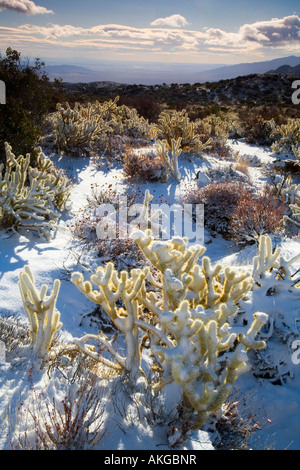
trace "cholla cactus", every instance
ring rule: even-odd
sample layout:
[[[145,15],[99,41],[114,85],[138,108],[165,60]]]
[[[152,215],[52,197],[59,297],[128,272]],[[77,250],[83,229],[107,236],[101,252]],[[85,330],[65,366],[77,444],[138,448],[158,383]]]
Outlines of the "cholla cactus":
[[[185,109],[180,112],[172,110],[170,111],[163,111],[160,115],[156,123],[151,128],[151,134],[156,138],[165,140],[167,148],[170,150],[174,144],[172,144],[173,141],[177,142],[181,138],[181,147],[182,151],[192,152],[193,151],[199,153],[210,147],[210,140],[208,139],[205,143],[201,141],[201,136],[196,131],[196,124],[190,120]]]
[[[150,130],[150,125],[146,119],[138,115],[136,108],[130,108],[125,105],[120,105],[122,106],[117,106],[113,113],[112,118],[111,125],[113,129],[113,133],[117,135],[125,135],[131,138],[136,139],[142,139],[149,140],[150,136],[149,132]]]
[[[118,106],[117,103],[119,96],[114,100],[110,100],[103,103],[96,102],[83,105],[76,103],[72,109],[68,103],[63,106],[58,103],[56,113],[52,116],[51,120],[54,130],[58,149],[68,154],[75,154],[79,152],[88,154],[93,148],[95,144],[105,141],[110,135],[126,135],[133,138],[144,138],[148,137],[149,127],[148,121],[143,118],[138,116],[136,109],[131,109],[126,106]]]
[[[38,357],[44,360],[47,359],[48,353],[54,337],[55,333],[61,328],[60,315],[56,308],[56,303],[60,287],[60,281],[56,279],[54,282],[53,289],[48,297],[47,294],[48,285],[43,285],[38,293],[37,288],[36,290],[34,278],[29,266],[25,266],[24,270],[20,274],[19,287],[23,302],[24,308],[28,318],[31,330],[32,338],[32,344],[35,352]]]
[[[234,315],[231,309],[220,308],[214,312],[205,310],[200,307],[190,310],[188,301],[184,300],[174,312],[168,311],[161,313],[160,321],[165,332],[169,333],[174,339],[172,348],[165,345],[155,345],[151,348],[158,356],[164,368],[164,379],[155,385],[156,391],[174,381],[183,388],[183,401],[186,407],[197,412],[197,417],[194,423],[194,428],[199,428],[203,425],[210,414],[217,411],[227,399],[237,378],[249,369],[247,354],[247,350],[265,347],[265,342],[256,340],[256,336],[261,328],[266,322],[268,317],[265,313],[256,312],[253,322],[245,334],[239,334],[231,328],[228,319]]]
[[[273,292],[285,290],[299,294],[300,281],[295,278],[295,274],[292,270],[293,265],[300,259],[300,254],[297,255],[290,260],[283,259],[280,248],[273,249],[271,238],[267,235],[261,235],[259,239],[257,255],[253,259],[253,271],[252,275],[255,283],[266,291],[271,288]]]
[[[167,241],[158,241],[154,239],[150,230],[134,229],[131,235],[152,266],[133,270],[129,273],[122,271],[119,276],[112,263],[98,269],[90,279],[99,289],[94,290],[90,281],[84,281],[82,273],[74,273],[71,280],[89,299],[103,308],[118,329],[124,334],[127,351],[126,357],[119,354],[109,339],[101,332],[97,335],[87,335],[74,341],[80,350],[107,365],[136,379],[141,373],[141,355],[143,340],[138,332],[143,331],[150,337],[151,349],[162,371],[162,379],[154,386],[157,391],[170,382],[175,382],[182,387],[184,404],[198,413],[196,427],[201,426],[209,414],[219,408],[226,399],[239,375],[247,369],[247,350],[251,348],[262,348],[264,343],[256,340],[256,336],[267,319],[267,315],[260,313],[256,314],[251,325],[244,328],[234,326],[234,319],[239,310],[237,302],[245,297],[252,285],[249,272],[243,272],[219,265],[212,267],[209,258],[203,257],[202,266],[197,262],[206,249],[201,246],[188,246],[188,239],[175,237]],[[95,346],[86,344],[90,340],[99,342],[113,357],[113,362],[97,352]],[[151,198],[147,192],[145,199],[145,210],[147,209]]]
[[[235,133],[240,132],[238,116],[233,113],[229,113],[221,117],[213,114],[201,120],[196,121],[197,126],[201,129],[204,135],[209,136],[218,144],[223,147],[227,142],[231,133]]]
[[[30,155],[15,157],[10,146],[7,142],[5,145],[6,155],[6,166],[4,172],[4,165],[0,165],[0,225],[5,228],[11,228],[14,230],[24,229],[34,231],[48,239],[60,215],[56,208],[64,208],[65,203],[69,195],[68,182],[66,178],[58,173],[52,172],[52,174],[48,172],[53,167],[51,162],[40,152],[38,156],[37,160],[41,168],[32,169],[30,166]]]
[[[109,124],[103,120],[101,114],[98,113],[98,107],[89,103],[86,106],[76,103],[73,110],[67,102],[65,108],[61,104],[57,104],[57,110],[54,114],[51,119],[54,129],[56,140],[56,145],[59,150],[68,153],[73,153],[78,150],[88,152],[91,150],[91,146],[95,140],[99,140],[100,136],[109,130]]]
[[[272,129],[270,136],[275,138],[277,141],[272,145],[272,149],[274,153],[279,154],[285,152],[292,153],[296,159],[299,159],[300,139],[300,120],[298,117],[297,119],[289,118],[287,124],[276,126]]]
[[[165,168],[167,179],[172,178],[176,180],[180,180],[181,176],[178,165],[178,158],[182,151],[181,147],[181,143],[182,139],[180,138],[176,140],[172,138],[171,145],[171,152],[168,148],[168,146],[165,141],[158,141],[156,145],[156,153],[161,160]],[[170,151],[171,153],[171,159],[170,156]]]
[[[92,284],[88,281],[84,281],[81,273],[73,273],[71,280],[89,299],[98,305],[101,305],[118,330],[124,334],[127,348],[127,356],[123,357],[114,348],[112,342],[108,340],[102,332],[97,335],[87,335],[80,339],[75,339],[74,342],[84,353],[117,370],[122,371],[135,377],[139,373],[140,363],[140,356],[138,332],[138,328],[136,322],[138,318],[138,304],[136,298],[137,293],[140,289],[143,281],[148,273],[148,269],[138,270],[132,270],[130,276],[126,271],[122,271],[119,276],[112,263],[108,263],[105,268],[99,267],[91,278],[91,281],[98,286],[98,290],[92,290]],[[95,352],[93,347],[85,345],[87,340],[95,340],[99,342],[109,351],[115,361],[115,363],[98,355]],[[125,307],[119,305],[121,300]]]
[[[298,227],[300,227],[300,206],[297,204],[290,204],[289,206],[292,212],[291,217],[287,216],[284,216],[284,219],[290,222]]]

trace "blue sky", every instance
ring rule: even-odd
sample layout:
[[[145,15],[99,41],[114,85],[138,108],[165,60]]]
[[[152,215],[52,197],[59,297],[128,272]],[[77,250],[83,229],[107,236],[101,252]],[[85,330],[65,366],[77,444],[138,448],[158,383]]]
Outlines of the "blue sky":
[[[58,58],[83,57],[87,59],[158,61],[169,62],[212,63],[210,64],[250,62],[270,59],[291,55],[300,55],[300,9],[299,0],[274,1],[251,0],[153,0],[149,1],[137,0],[0,0],[0,50],[3,55],[7,46],[13,47],[25,55],[47,58]]]

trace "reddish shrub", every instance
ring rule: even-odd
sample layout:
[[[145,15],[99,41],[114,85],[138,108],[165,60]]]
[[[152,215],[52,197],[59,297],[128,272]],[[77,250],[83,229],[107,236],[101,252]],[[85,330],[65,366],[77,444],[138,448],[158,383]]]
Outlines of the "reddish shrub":
[[[220,183],[212,183],[192,191],[187,194],[183,199],[183,203],[196,204],[204,204],[204,223],[206,228],[213,233],[220,233],[225,237],[229,237],[230,223],[231,218],[240,197],[246,198],[251,196],[251,192],[242,183],[234,182],[224,182]]]
[[[252,243],[258,239],[261,234],[270,234],[278,233],[282,228],[283,220],[283,216],[286,209],[283,203],[266,187],[262,193],[258,195],[250,194],[246,197],[243,195],[239,198],[231,217],[230,228],[231,238],[240,244]]]
[[[151,152],[143,154],[137,154],[133,152],[128,152],[125,158],[123,169],[126,176],[134,180],[139,182],[156,181],[164,181],[166,177],[165,169],[164,165],[162,161],[158,156]]]

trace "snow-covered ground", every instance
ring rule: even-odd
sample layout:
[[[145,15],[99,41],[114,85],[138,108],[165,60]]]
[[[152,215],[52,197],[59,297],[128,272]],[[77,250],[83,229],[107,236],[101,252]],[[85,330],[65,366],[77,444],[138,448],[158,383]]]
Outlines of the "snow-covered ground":
[[[20,271],[29,263],[38,287],[45,283],[52,287],[54,279],[59,278],[62,283],[57,305],[63,325],[60,333],[63,339],[82,336],[86,333],[97,333],[94,323],[82,320],[96,307],[70,283],[70,272],[80,269],[85,270],[87,276],[93,272],[99,261],[92,249],[88,252],[83,250],[83,243],[74,237],[71,227],[79,210],[85,208],[87,195],[91,195],[92,185],[102,187],[111,185],[121,194],[126,194],[129,186],[123,176],[121,163],[108,170],[95,168],[87,158],[60,158],[56,155],[48,155],[75,180],[71,191],[70,208],[59,220],[57,230],[50,241],[45,241],[29,234],[14,234],[0,231],[0,317],[14,316],[26,320],[18,285]],[[300,449],[300,366],[291,362],[291,349],[276,337],[270,340],[268,347],[275,362],[280,364],[280,357],[285,360],[285,373],[281,383],[257,377],[251,371],[238,378],[236,394],[242,416],[251,414],[255,424],[255,430],[250,437],[250,447],[257,449]],[[0,449],[11,449],[11,439],[17,434],[13,427],[23,412],[24,418],[18,426],[26,426],[26,411],[32,402],[32,397],[47,391],[48,398],[60,398],[64,392],[63,381],[58,369],[51,375],[38,369],[25,370],[19,362],[8,363],[0,350]],[[155,424],[154,428],[147,422],[137,419],[133,411],[132,420],[124,422],[112,416],[105,435],[96,447],[100,449],[169,449],[163,426]],[[209,157],[191,161],[180,159],[180,169],[183,179],[179,184],[155,183],[138,185],[141,197],[147,188],[154,196],[154,203],[181,201],[180,197],[187,186],[196,185],[195,176],[198,169],[211,168],[229,164],[217,158]],[[251,264],[255,249],[254,245],[239,251],[234,243],[220,237],[212,238],[205,232],[206,253],[214,262],[221,261],[236,265]],[[250,301],[252,311],[264,311],[264,308],[291,316],[290,321],[300,330],[300,297],[291,299],[287,296],[277,299],[253,292]],[[267,180],[263,170],[274,158],[270,150],[248,145],[241,141],[235,141],[230,144],[250,161],[250,176],[259,188]],[[181,448],[194,450],[213,449],[211,434],[204,431],[193,434]],[[283,254],[292,257],[300,252],[300,236],[289,239],[277,239]]]

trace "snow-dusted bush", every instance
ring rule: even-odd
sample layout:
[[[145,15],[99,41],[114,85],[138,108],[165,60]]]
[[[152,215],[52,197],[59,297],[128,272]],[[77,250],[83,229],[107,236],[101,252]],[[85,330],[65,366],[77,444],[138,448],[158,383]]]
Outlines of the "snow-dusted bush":
[[[230,238],[234,239],[239,244],[253,243],[259,239],[260,235],[265,234],[273,234],[278,233],[283,229],[284,215],[286,208],[284,204],[270,191],[270,188],[266,188],[259,194],[250,194],[240,195],[230,218]]]
[[[70,185],[68,179],[61,173],[55,169],[51,161],[39,150],[36,168],[30,168],[30,155],[16,157],[13,153],[10,145],[6,142],[6,166],[0,164],[0,226],[17,230],[23,229],[37,232],[44,237],[49,238],[51,231],[55,228],[55,224],[59,218],[60,214],[57,209],[61,210],[64,209],[70,193]]]
[[[225,183],[221,182],[211,183],[204,186],[188,192],[183,198],[183,202],[189,204],[204,204],[204,209],[205,213],[204,224],[211,233],[219,233],[226,237],[230,237],[230,223],[232,215],[240,197],[246,199],[251,196],[250,190],[242,183],[226,181]]]
[[[130,151],[126,153],[124,160],[123,170],[126,177],[138,182],[165,181],[166,179],[166,170],[163,162],[161,158],[153,152],[143,153],[139,154],[138,152],[134,151]]]

